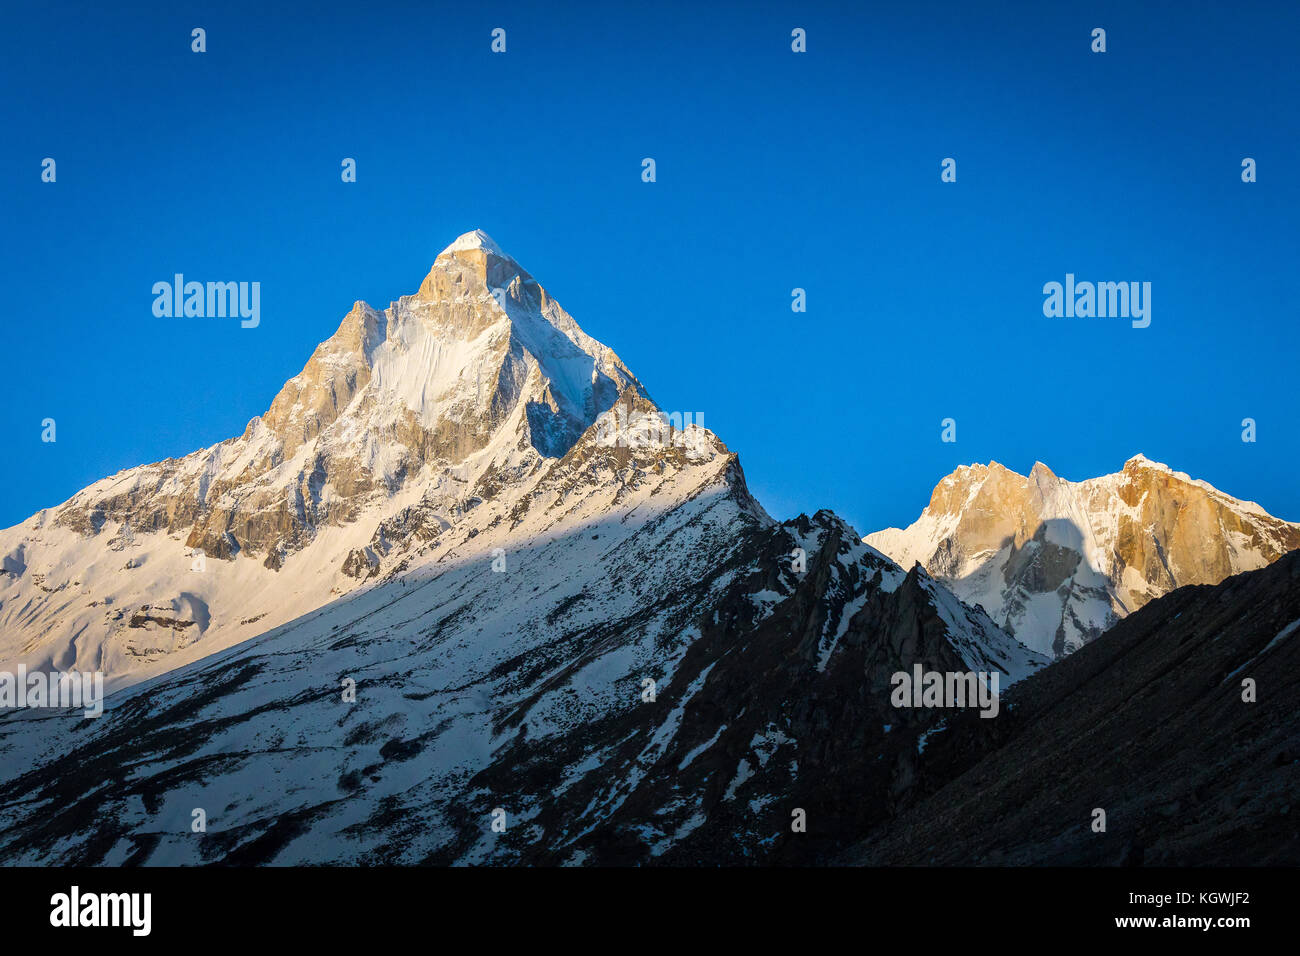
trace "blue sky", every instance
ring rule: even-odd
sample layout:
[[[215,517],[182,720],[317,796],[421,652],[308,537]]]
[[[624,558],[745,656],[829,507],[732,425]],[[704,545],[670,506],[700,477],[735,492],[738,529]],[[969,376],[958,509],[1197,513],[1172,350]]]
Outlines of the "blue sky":
[[[275,5],[14,6],[0,40],[0,201],[7,324],[2,356],[8,398],[0,408],[0,526],[11,525],[115,470],[188,452],[240,433],[359,298],[381,307],[416,288],[437,252],[460,233],[482,227],[550,290],[589,333],[616,350],[664,409],[696,411],[740,457],[753,490],[778,517],[830,506],[864,532],[913,520],[939,478],[959,464],[994,459],[1024,473],[1038,458],[1072,480],[1113,471],[1137,451],[1300,521],[1295,384],[1300,135],[1294,5],[1165,3],[865,4],[312,4],[294,12]],[[247,330],[230,320],[154,318],[151,285],[178,272],[197,279],[261,281],[261,326]],[[1070,273],[1091,280],[1152,282],[1152,326],[1141,330],[1120,319],[1044,318],[1042,285]],[[208,53],[190,53],[190,29],[206,28]],[[507,53],[490,53],[490,30],[507,29]],[[340,182],[342,157],[358,160],[357,183]],[[790,52],[792,28],[807,29],[808,53]],[[957,183],[940,183],[942,158],[957,159]],[[1256,158],[1259,182],[1241,183],[1240,162]],[[1107,53],[1090,52],[1092,28],[1107,29]],[[808,312],[791,313],[792,288],[807,289]],[[1258,420],[1258,442],[1241,442],[1242,418]],[[943,418],[957,419],[957,443],[939,441]],[[57,159],[57,183],[39,181],[45,156]],[[656,158],[657,183],[641,182],[641,159]],[[57,420],[57,443],[40,442],[43,418]]]

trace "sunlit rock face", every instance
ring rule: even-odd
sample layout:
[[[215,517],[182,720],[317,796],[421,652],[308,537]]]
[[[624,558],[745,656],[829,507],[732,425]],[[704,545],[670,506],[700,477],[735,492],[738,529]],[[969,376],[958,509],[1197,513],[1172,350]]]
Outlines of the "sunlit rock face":
[[[918,561],[967,603],[978,603],[1000,624],[1033,649],[1058,656],[1074,650],[1149,601],[1187,584],[1215,584],[1234,574],[1263,567],[1300,545],[1300,525],[1274,518],[1256,504],[1232,498],[1209,485],[1138,455],[1128,461],[1121,472],[1079,482],[1062,480],[1040,461],[1024,477],[998,464],[962,466],[938,483],[923,514],[907,529],[887,529],[867,536],[868,542],[906,567]]]
[[[132,468],[105,479],[0,535],[6,573],[0,576],[0,660],[24,661],[36,667],[99,669],[113,677],[174,667],[177,642],[144,614],[147,627],[129,626],[142,609],[169,608],[178,621],[196,601],[208,619],[202,634],[181,622],[187,660],[262,632],[390,572],[416,553],[480,528],[489,496],[525,509],[528,495],[622,395],[654,408],[641,385],[613,351],[588,336],[531,276],[480,230],[461,236],[438,255],[416,292],[379,311],[360,301],[242,435],[179,458]],[[710,435],[695,442],[706,451],[716,442]]]

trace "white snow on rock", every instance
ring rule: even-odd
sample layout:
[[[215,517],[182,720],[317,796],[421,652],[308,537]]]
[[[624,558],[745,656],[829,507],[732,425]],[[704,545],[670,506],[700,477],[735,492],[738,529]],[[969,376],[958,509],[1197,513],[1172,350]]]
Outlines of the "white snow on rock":
[[[458,251],[481,250],[503,258],[508,258],[498,245],[482,229],[475,229],[460,236],[439,253],[439,257]]]
[[[1039,653],[1060,656],[1093,639],[1144,603],[1185,584],[1217,583],[1230,575],[1262,567],[1300,545],[1300,526],[1273,517],[1253,502],[1241,501],[1169,467],[1137,454],[1117,473],[1077,482],[1060,478],[1040,461],[1023,477],[998,464],[961,466],[940,481],[920,517],[905,529],[887,528],[863,539],[906,568],[918,562],[963,601],[983,608],[999,625]]]
[[[460,236],[435,263],[417,293],[378,311],[360,302],[243,435],[182,457],[122,471],[0,533],[0,666],[103,670],[111,687],[145,679],[285,624],[397,570],[484,545],[511,547],[600,514],[616,491],[597,491],[580,517],[577,499],[560,500],[522,516],[566,454],[614,402],[648,401],[643,388],[614,352],[590,337],[480,229]],[[674,454],[654,480],[689,497],[715,478],[724,448],[705,428],[691,428],[689,463]],[[183,591],[204,611],[185,641],[159,641],[154,624],[131,626],[132,617],[143,608],[170,603]],[[486,265],[452,254],[481,249],[497,257]],[[505,287],[504,308],[491,289]],[[495,519],[493,534],[476,538]],[[494,508],[477,509],[491,495]]]

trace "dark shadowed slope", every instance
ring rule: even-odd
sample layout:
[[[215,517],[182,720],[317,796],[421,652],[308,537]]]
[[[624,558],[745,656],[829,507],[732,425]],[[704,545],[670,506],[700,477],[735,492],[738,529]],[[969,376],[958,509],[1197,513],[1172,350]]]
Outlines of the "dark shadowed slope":
[[[1149,604],[1094,642],[1015,687],[998,719],[982,720],[965,715],[931,738],[920,765],[916,798],[903,813],[872,831],[843,861],[870,864],[1236,865],[1300,864],[1300,553],[1295,550],[1271,566],[1230,578],[1219,585],[1186,587]],[[1094,809],[1106,811],[1106,833],[1092,832]],[[1258,702],[1243,702],[1243,680],[1255,681]]]

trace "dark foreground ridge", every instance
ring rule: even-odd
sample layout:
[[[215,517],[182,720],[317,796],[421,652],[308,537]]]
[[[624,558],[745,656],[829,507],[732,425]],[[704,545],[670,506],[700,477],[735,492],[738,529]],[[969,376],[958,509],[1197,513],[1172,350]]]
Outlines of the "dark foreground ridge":
[[[1300,551],[1293,551],[1269,567],[1235,576],[1216,586],[1187,586],[1149,604],[1076,653],[1013,688],[997,720],[961,719],[930,739],[918,771],[932,792],[875,829],[838,862],[877,865],[1139,865],[1156,866],[1295,865],[1300,862],[1300,663]],[[1092,831],[1096,808],[1106,811],[1106,833]],[[1257,702],[1243,702],[1245,679],[1254,680]]]

